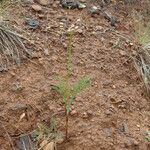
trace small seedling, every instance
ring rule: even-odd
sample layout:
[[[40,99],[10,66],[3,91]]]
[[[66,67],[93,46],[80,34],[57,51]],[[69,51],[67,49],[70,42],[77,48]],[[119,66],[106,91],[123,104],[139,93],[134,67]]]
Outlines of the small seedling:
[[[147,134],[146,139],[147,142],[150,142],[150,130],[147,130]]]
[[[71,61],[72,53],[72,41],[73,33],[69,33],[69,43],[67,51],[68,52],[67,63],[67,75],[64,79],[61,77],[59,77],[58,81],[59,82],[55,85],[51,87],[58,92],[63,98],[65,108],[66,118],[65,134],[65,138],[67,141],[68,137],[68,125],[69,115],[71,108],[71,106],[76,96],[87,87],[89,86],[90,82],[90,78],[88,77],[84,77],[75,82],[76,83],[71,84],[70,80],[72,72],[72,65]]]

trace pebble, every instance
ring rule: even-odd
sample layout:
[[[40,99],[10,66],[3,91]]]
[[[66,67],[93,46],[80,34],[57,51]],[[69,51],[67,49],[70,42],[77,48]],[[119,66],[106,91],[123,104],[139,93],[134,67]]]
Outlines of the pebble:
[[[35,4],[31,6],[33,10],[38,12],[42,11],[42,7],[39,5]]]
[[[87,119],[89,116],[87,112],[84,112],[82,117],[85,119]]]
[[[113,132],[112,129],[113,128],[104,128],[103,130],[105,134],[107,137],[111,137]]]
[[[25,22],[28,26],[29,29],[34,29],[38,28],[39,24],[39,21],[31,18],[27,18],[26,17]]]
[[[86,0],[80,0],[80,2],[85,3],[86,3]]]
[[[36,0],[39,4],[45,6],[49,4],[50,4],[50,0]]]
[[[43,18],[46,17],[42,14],[39,14],[38,16],[39,18]]]
[[[82,35],[83,31],[82,29],[78,29],[77,31],[80,35],[81,33]]]
[[[45,48],[44,53],[46,56],[49,56],[49,51],[50,50],[46,49]]]
[[[17,104],[16,102],[13,106],[12,105],[10,109],[14,111],[25,109],[27,108],[27,105],[26,104],[17,102]]]
[[[92,6],[90,10],[91,15],[97,14],[98,16],[100,13],[100,8],[99,8],[96,6]]]
[[[34,1],[32,0],[22,0],[22,2],[27,3],[34,3]]]
[[[129,138],[128,140],[124,142],[124,146],[127,148],[128,148],[132,146],[138,146],[139,144],[139,142],[137,140]]]
[[[62,108],[57,108],[57,111],[60,112],[64,109]]]
[[[77,111],[76,110],[72,110],[70,113],[71,116],[73,116],[77,115]]]
[[[139,144],[139,142],[135,140],[134,139],[133,144],[136,146],[140,145]]]
[[[127,148],[131,146],[132,146],[132,141],[130,140],[128,140],[124,142],[125,149],[126,148]]]
[[[121,56],[126,56],[127,55],[125,51],[121,50],[119,52]]]
[[[113,113],[109,110],[106,110],[105,114],[107,115],[111,115]]]

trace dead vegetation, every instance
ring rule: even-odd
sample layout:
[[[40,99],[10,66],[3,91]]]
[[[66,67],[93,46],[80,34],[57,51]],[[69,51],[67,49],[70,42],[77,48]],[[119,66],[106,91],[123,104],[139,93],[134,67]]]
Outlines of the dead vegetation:
[[[5,71],[16,65],[20,65],[20,64],[23,60],[24,59],[31,55],[31,54],[27,48],[25,46],[20,35],[9,29],[8,26],[0,25],[0,71]]]

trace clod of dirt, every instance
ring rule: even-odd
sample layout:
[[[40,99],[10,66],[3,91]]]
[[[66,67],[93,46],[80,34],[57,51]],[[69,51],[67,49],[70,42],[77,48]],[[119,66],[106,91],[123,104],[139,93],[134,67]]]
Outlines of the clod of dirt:
[[[31,18],[27,18],[26,17],[25,22],[28,26],[29,29],[34,29],[38,28],[39,24],[39,21],[36,20]]]
[[[49,4],[50,4],[50,0],[35,0],[35,2],[37,2],[41,5],[45,6]]]
[[[42,7],[39,5],[34,4],[34,5],[31,6],[33,10],[38,12],[42,11]]]

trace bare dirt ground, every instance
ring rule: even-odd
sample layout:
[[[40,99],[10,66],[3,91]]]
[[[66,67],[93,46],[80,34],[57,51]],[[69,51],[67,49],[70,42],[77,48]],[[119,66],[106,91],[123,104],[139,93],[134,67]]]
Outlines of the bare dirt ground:
[[[105,9],[112,12],[120,21],[116,27],[112,27],[108,21],[101,15],[90,16],[89,10],[91,2],[88,2],[88,8],[81,10],[74,9],[74,10],[65,9],[60,6],[58,1],[54,1],[51,5],[42,6],[42,12],[38,13],[33,10],[30,3],[17,3],[9,8],[7,12],[10,24],[16,28],[19,33],[24,35],[34,43],[34,45],[27,45],[27,47],[34,50],[35,56],[32,61],[27,60],[20,66],[6,72],[0,73],[0,119],[1,123],[0,128],[0,150],[11,150],[10,144],[10,140],[15,143],[15,136],[30,132],[37,127],[37,123],[42,122],[48,125],[51,117],[54,113],[60,112],[56,117],[60,131],[64,132],[64,126],[65,118],[64,113],[61,113],[63,109],[62,98],[56,93],[51,90],[51,86],[55,81],[53,76],[60,75],[65,75],[66,71],[66,46],[68,41],[64,32],[73,24],[80,28],[74,33],[73,44],[73,79],[75,80],[85,75],[89,75],[92,79],[91,86],[76,98],[72,110],[73,112],[69,121],[69,132],[70,138],[69,142],[63,143],[58,145],[58,150],[131,150],[148,150],[147,144],[145,138],[146,131],[149,127],[150,123],[148,114],[150,110],[149,100],[145,95],[143,85],[134,67],[134,64],[131,56],[136,52],[136,45],[131,38],[133,36],[132,19],[130,15],[132,4],[130,8],[124,5],[118,5],[118,7],[111,5],[105,6]],[[28,30],[24,20],[29,17],[36,19],[40,22],[38,29],[33,30]],[[20,115],[24,112],[28,113],[28,118],[24,118],[19,122]]]

